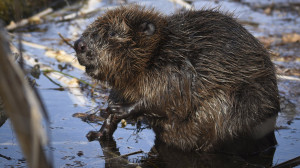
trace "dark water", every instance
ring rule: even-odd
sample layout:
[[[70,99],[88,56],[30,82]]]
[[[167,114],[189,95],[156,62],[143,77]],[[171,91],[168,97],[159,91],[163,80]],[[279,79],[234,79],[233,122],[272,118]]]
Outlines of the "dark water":
[[[99,107],[105,108],[105,101],[102,97],[108,96],[102,89],[96,88],[97,93],[91,94],[91,88],[73,81],[71,77],[48,75],[54,82],[50,81],[45,75],[40,75],[39,79],[35,79],[38,85],[37,86],[50,117],[51,147],[47,150],[53,152],[53,160],[55,167],[187,167],[258,167],[275,165],[291,159],[300,156],[300,81],[299,74],[300,61],[299,42],[282,44],[280,40],[286,33],[300,33],[299,8],[295,8],[300,2],[295,0],[287,3],[283,1],[274,1],[270,14],[266,9],[272,5],[270,1],[243,1],[239,2],[227,1],[217,3],[212,1],[196,1],[194,4],[197,10],[204,6],[213,7],[221,4],[221,10],[234,12],[241,22],[259,39],[267,39],[267,42],[262,42],[278,56],[271,57],[280,70],[279,73],[286,76],[279,78],[279,87],[281,98],[281,105],[282,111],[278,116],[276,136],[278,143],[276,148],[256,157],[244,158],[235,156],[192,153],[183,153],[174,149],[170,149],[159,143],[154,143],[155,135],[151,129],[138,130],[136,125],[127,124],[125,128],[118,128],[114,135],[114,140],[106,143],[88,142],[85,136],[90,130],[98,130],[102,122],[98,121],[91,123],[85,122],[77,117],[72,117],[76,113],[82,113],[91,114],[97,111]],[[84,4],[77,4],[56,12],[57,15],[49,15],[44,23],[30,28],[31,32],[25,31],[23,35],[24,40],[50,48],[63,51],[70,55],[74,56],[75,54],[72,48],[62,43],[57,33],[61,33],[65,37],[76,40],[82,32],[95,18],[103,12],[102,8],[115,6],[105,1],[99,2],[95,0],[91,0]],[[27,167],[16,138],[8,120],[0,129],[0,167]],[[45,48],[24,43],[24,50],[30,57],[38,59],[38,63],[56,70],[67,64],[54,58],[50,58]],[[166,0],[159,1],[139,1],[141,5],[154,6],[163,13],[170,14],[181,7]],[[89,83],[94,83],[80,69],[70,66],[63,70],[64,73],[75,76]],[[30,67],[35,64],[29,57],[27,63]],[[151,148],[155,145],[156,150],[161,153],[160,157],[156,158],[157,151]],[[139,153],[130,156],[118,157],[134,152]],[[59,89],[57,84],[62,86],[66,89]],[[76,62],[74,58],[68,64]],[[140,127],[147,127],[143,123]],[[62,20],[61,15],[66,15]],[[15,44],[17,40],[13,39]]]

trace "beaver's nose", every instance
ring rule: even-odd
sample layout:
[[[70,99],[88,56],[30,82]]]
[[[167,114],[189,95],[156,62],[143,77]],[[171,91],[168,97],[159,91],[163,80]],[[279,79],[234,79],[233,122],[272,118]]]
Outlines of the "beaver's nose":
[[[74,45],[74,50],[75,48],[76,53],[82,53],[86,52],[87,48],[87,46],[85,42],[80,38],[81,39],[77,39],[79,40],[75,41]]]

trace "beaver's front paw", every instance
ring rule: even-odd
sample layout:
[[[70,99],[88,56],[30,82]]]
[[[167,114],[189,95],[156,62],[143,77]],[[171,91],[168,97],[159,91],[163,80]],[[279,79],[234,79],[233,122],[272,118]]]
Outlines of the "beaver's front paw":
[[[117,126],[121,119],[116,116],[111,114],[104,122],[102,126],[99,131],[90,131],[86,136],[89,141],[100,140],[108,140],[113,138],[112,136],[114,132],[117,128]]]

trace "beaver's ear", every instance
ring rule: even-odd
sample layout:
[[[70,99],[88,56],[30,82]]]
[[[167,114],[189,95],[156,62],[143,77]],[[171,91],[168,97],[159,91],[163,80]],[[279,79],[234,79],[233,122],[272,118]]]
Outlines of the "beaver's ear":
[[[139,28],[140,28],[140,31],[145,33],[145,34],[149,36],[154,34],[155,30],[155,25],[152,23],[145,22],[141,24]]]

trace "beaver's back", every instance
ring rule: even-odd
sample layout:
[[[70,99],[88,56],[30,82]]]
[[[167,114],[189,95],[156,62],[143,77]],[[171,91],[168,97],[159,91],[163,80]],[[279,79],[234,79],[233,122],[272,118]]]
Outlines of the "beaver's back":
[[[209,10],[203,11],[190,11],[181,13],[168,17],[168,23],[166,29],[168,36],[162,45],[158,59],[161,66],[168,67],[171,72],[167,74],[160,80],[167,80],[170,93],[165,97],[174,109],[167,112],[169,120],[161,122],[156,132],[160,134],[162,139],[169,144],[174,144],[184,149],[188,149],[193,146],[205,151],[216,149],[227,142],[234,141],[248,140],[253,141],[261,138],[270,143],[264,146],[270,146],[276,143],[273,131],[277,114],[279,110],[278,93],[274,67],[267,51],[250,33],[232,18],[217,11]],[[250,148],[264,148],[254,142]],[[175,139],[180,136],[181,142]]]

